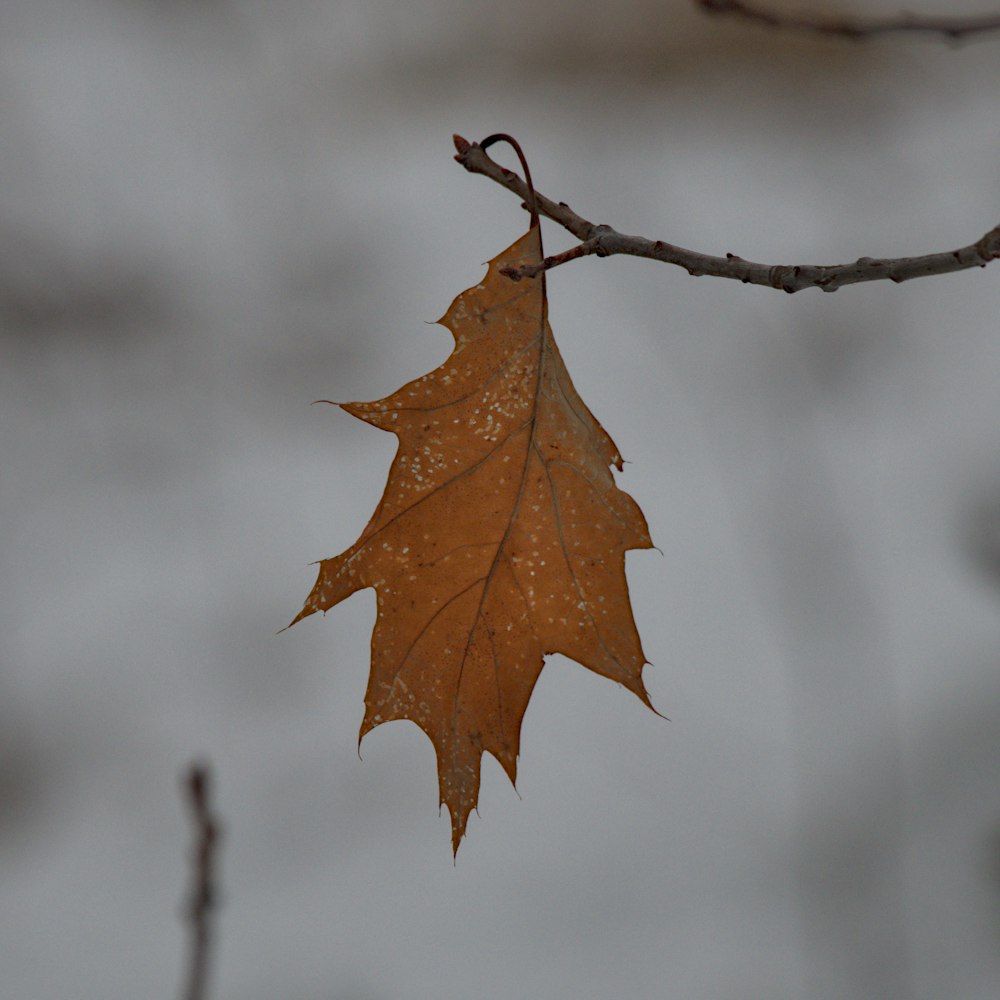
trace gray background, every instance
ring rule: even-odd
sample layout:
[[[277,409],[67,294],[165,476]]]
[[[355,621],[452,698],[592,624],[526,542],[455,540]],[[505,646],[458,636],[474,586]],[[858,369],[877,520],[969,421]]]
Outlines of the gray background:
[[[212,760],[224,822],[223,899],[212,996],[221,1000],[592,998],[994,998],[1000,975],[1000,337],[1000,269],[790,296],[631,259],[581,260],[550,275],[551,321],[578,389],[631,462],[618,480],[643,506],[661,552],[633,553],[627,566],[658,719],[623,690],[557,656],[547,665],[524,722],[519,799],[494,761],[486,759],[479,812],[453,866],[429,741],[411,725],[382,726],[355,753],[375,601],[370,591],[277,637],[314,582],[312,561],[341,552],[364,527],[383,486],[394,440],[313,399],[375,399],[440,363],[451,338],[431,321],[527,223],[514,197],[452,163],[451,135],[512,131],[524,144],[539,190],[623,231],[772,263],[824,263],[945,250],[973,241],[998,221],[997,40],[957,46],[905,38],[853,46],[702,17],[681,0],[598,2],[396,0],[3,0],[0,22],[0,616],[0,996],[16,999],[173,997],[180,982],[189,830],[177,789],[180,770],[196,755]],[[845,12],[892,13],[895,4],[843,4]],[[572,242],[548,224],[549,253]],[[952,0],[946,12],[984,10]]]

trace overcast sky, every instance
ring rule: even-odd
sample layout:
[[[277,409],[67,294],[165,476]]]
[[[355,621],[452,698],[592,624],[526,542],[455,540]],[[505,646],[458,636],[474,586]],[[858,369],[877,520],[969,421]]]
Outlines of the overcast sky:
[[[487,757],[479,807],[454,865],[429,740],[411,724],[380,726],[357,753],[375,598],[368,590],[280,635],[316,578],[311,562],[343,551],[365,526],[384,486],[394,439],[314,399],[374,400],[441,363],[451,341],[435,319],[527,225],[516,198],[453,163],[451,136],[512,132],[526,149],[538,189],[595,221],[697,250],[773,263],[828,263],[947,250],[973,242],[998,221],[998,39],[958,46],[898,37],[864,45],[804,38],[699,15],[685,2],[386,0],[5,0],[0,22],[0,748],[0,964],[3,996],[117,1000],[176,996],[182,976],[189,831],[178,778],[192,758],[211,761],[225,833],[213,1000],[463,1000],[467,998],[793,1000],[989,1000],[1000,975],[1000,269],[789,296],[630,258],[580,260],[549,275],[550,318],[577,389],[629,461],[617,480],[643,507],[658,551],[631,553],[627,570],[657,718],[625,690],[556,655],[546,665],[524,721],[518,792]],[[571,246],[569,235],[545,224],[548,253]],[[844,2],[843,10],[892,13],[894,4]]]

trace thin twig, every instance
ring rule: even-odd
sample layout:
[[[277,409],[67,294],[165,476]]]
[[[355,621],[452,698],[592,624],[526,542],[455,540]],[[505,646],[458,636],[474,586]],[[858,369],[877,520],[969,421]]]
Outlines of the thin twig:
[[[589,255],[605,256],[608,254],[602,248],[599,240],[595,239],[580,244],[558,254],[546,257],[542,260],[541,264],[527,265],[515,268],[511,267],[500,268],[500,272],[515,281],[519,280],[523,277],[531,277],[577,258]]]
[[[186,920],[190,928],[189,964],[185,988],[182,994],[183,1000],[204,1000],[212,945],[211,919],[217,900],[215,881],[215,853],[221,833],[219,823],[212,812],[210,797],[210,773],[206,764],[193,763],[184,777],[184,793],[190,807],[196,835],[192,864],[192,885],[186,911]]]
[[[983,267],[1000,256],[1000,224],[975,242],[959,249],[914,257],[886,258],[862,257],[851,263],[835,265],[770,265],[751,262],[733,254],[717,257],[686,249],[666,242],[621,233],[609,226],[591,223],[561,202],[557,203],[536,191],[538,211],[562,226],[581,241],[577,247],[545,259],[540,265],[528,265],[507,273],[512,278],[528,277],[583,256],[594,255],[601,257],[622,254],[646,258],[682,267],[692,276],[709,275],[782,290],[793,293],[812,286],[831,293],[846,285],[885,279],[898,283],[918,277],[950,273],[975,267]],[[482,174],[524,199],[527,195],[526,185],[517,174],[497,164],[479,146],[456,135],[454,140],[458,155],[454,158],[470,172]]]
[[[798,30],[858,40],[884,34],[905,32],[937,35],[954,42],[965,40],[974,35],[1000,30],[1000,15],[987,15],[958,18],[934,17],[920,17],[906,12],[896,17],[864,20],[840,19],[780,13],[760,8],[743,0],[693,0],[697,6],[711,14],[730,14],[771,27]]]

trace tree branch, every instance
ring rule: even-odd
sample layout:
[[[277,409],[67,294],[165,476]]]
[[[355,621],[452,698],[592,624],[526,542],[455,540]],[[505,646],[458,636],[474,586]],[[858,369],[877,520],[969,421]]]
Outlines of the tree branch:
[[[885,279],[898,283],[918,277],[950,273],[975,267],[983,267],[1000,256],[1000,224],[974,243],[956,250],[913,257],[891,258],[862,257],[851,263],[835,265],[770,265],[751,262],[733,254],[717,257],[690,250],[662,241],[624,234],[606,225],[597,225],[583,218],[562,202],[557,203],[536,191],[538,212],[567,229],[582,242],[564,253],[547,258],[539,265],[530,265],[505,272],[514,280],[534,275],[580,257],[594,255],[602,257],[620,254],[646,258],[682,267],[692,276],[711,275],[782,290],[792,293],[812,286],[831,293],[846,285]],[[453,139],[458,153],[455,158],[468,171],[486,176],[523,199],[527,198],[527,187],[518,175],[494,162],[480,146],[456,135]]]
[[[183,1000],[204,1000],[211,949],[211,935],[210,918],[217,901],[217,894],[214,882],[215,851],[220,834],[219,822],[212,813],[210,801],[210,773],[207,766],[195,763],[190,766],[184,778],[184,792],[190,806],[196,834],[196,841],[192,867],[193,881],[186,913],[191,933],[188,971],[185,988],[182,994]]]
[[[894,18],[863,20],[836,19],[806,15],[783,14],[761,9],[743,0],[692,0],[696,5],[711,14],[730,14],[774,28],[800,30],[858,40],[878,35],[903,32],[935,34],[956,42],[977,34],[1000,30],[1000,15],[988,15],[960,18],[920,17],[906,12]]]

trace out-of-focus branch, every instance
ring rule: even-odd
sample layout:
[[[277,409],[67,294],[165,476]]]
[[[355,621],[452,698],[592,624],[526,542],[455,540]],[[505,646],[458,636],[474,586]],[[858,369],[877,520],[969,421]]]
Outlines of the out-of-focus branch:
[[[892,18],[868,19],[844,19],[802,14],[784,14],[761,8],[744,0],[692,0],[699,7],[708,13],[735,15],[747,20],[777,28],[799,30],[857,40],[885,34],[905,32],[937,35],[951,41],[962,41],[974,35],[1000,30],[1000,15],[988,15],[952,18],[944,17],[920,17],[906,12]]]
[[[886,279],[897,283],[919,277],[981,267],[1000,257],[1000,224],[974,243],[955,250],[914,257],[888,258],[862,257],[851,263],[835,265],[771,265],[751,262],[733,254],[717,257],[686,249],[662,241],[624,234],[606,225],[596,225],[579,215],[562,202],[556,203],[535,190],[539,212],[562,226],[582,242],[564,253],[547,258],[539,265],[531,265],[507,272],[513,280],[532,276],[582,256],[594,255],[602,257],[620,254],[642,257],[682,267],[692,276],[710,275],[783,290],[790,293],[814,286],[830,293],[845,285]],[[470,172],[482,174],[524,199],[528,190],[519,175],[494,162],[481,147],[456,135],[454,140],[458,155],[454,158]]]
[[[212,946],[211,919],[217,900],[215,881],[215,854],[220,834],[220,826],[212,811],[210,796],[210,773],[206,765],[195,763],[190,766],[184,777],[184,794],[190,808],[195,829],[195,846],[192,859],[192,883],[185,916],[190,931],[189,962],[182,1000],[204,1000]]]

